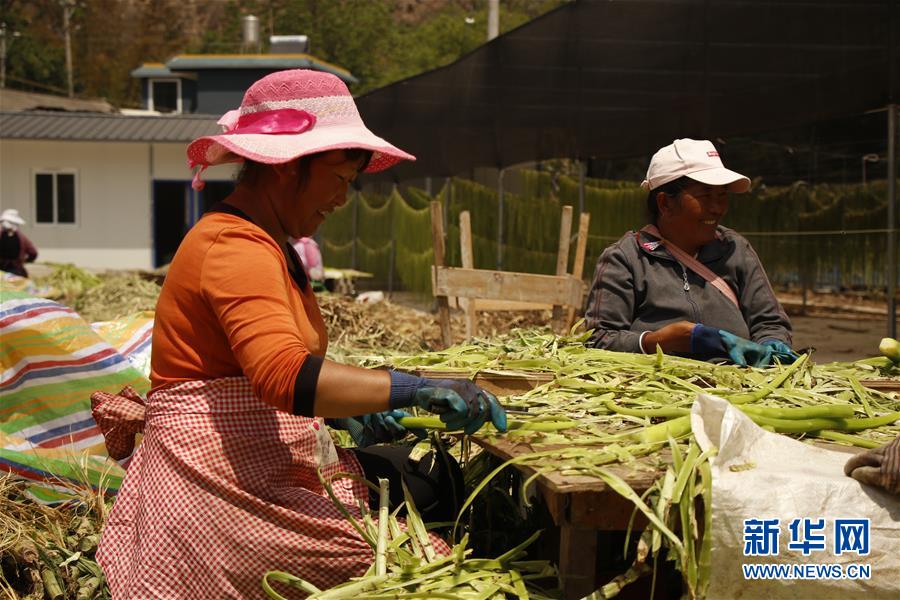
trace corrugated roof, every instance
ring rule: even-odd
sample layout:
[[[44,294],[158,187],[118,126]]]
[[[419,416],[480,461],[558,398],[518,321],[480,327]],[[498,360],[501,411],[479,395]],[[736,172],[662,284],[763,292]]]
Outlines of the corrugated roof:
[[[110,113],[115,110],[109,103],[101,99],[86,99],[72,98],[40,93],[28,92],[4,88],[0,90],[0,111],[9,112],[32,110],[56,110],[90,112]]]
[[[212,69],[241,69],[246,68],[279,70],[286,69],[307,68],[332,73],[348,83],[354,83],[358,81],[349,71],[308,54],[301,54],[261,54],[257,55],[237,54],[188,54],[178,55],[169,60],[164,66],[172,71],[181,70]]]
[[[17,139],[79,141],[167,142],[180,143],[189,142],[198,137],[220,133],[221,129],[216,122],[218,117],[207,115],[151,116],[139,116],[112,114],[32,112],[28,113],[16,113],[0,112],[0,139]]]

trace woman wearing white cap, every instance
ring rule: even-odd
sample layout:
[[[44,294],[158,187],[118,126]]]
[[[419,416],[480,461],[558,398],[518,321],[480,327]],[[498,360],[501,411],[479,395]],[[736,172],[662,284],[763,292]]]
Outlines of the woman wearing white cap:
[[[474,433],[489,419],[501,431],[506,431],[506,415],[493,396],[468,381],[431,380],[393,371],[361,369],[326,360],[327,334],[308,276],[288,239],[310,236],[333,210],[345,203],[348,187],[361,171],[381,171],[411,156],[367,130],[344,83],[332,74],[295,69],[268,75],[248,88],[239,110],[223,116],[224,133],[195,140],[187,149],[190,162],[201,167],[230,162],[245,163],[233,194],[202,217],[183,240],[172,262],[157,305],[153,336],[151,387],[144,409],[140,398],[128,393],[92,396],[95,419],[103,430],[111,456],[127,457],[136,431],[144,431],[104,530],[97,557],[109,581],[113,598],[262,598],[261,576],[270,569],[292,572],[322,589],[365,573],[374,552],[333,503],[319,479],[348,473],[374,481],[378,476],[392,478],[391,497],[395,507],[403,494],[400,476],[411,489],[435,472],[454,471],[436,458],[411,463],[408,449],[401,455],[335,448],[322,417],[349,431],[360,447],[406,435],[399,421],[411,405],[440,414],[448,428]],[[369,501],[368,489],[356,480],[340,479],[333,482],[334,495],[359,519],[359,503]],[[456,515],[440,511],[453,501],[453,489],[437,485],[432,498],[439,522]],[[440,539],[433,540],[438,551],[450,551]],[[202,187],[198,170],[194,186]]]
[[[21,217],[16,209],[6,209],[0,215],[0,271],[5,271],[26,278],[28,274],[24,266],[25,262],[34,262],[38,255],[36,247],[18,228],[26,223]]]
[[[791,349],[791,323],[775,296],[758,257],[746,239],[719,224],[728,210],[728,193],[744,193],[750,188],[749,178],[725,168],[713,143],[705,140],[680,139],[660,149],[652,158],[643,187],[649,190],[648,200],[649,224],[638,232],[629,232],[606,250],[599,259],[586,308],[586,325],[594,331],[588,343],[596,347],[627,352],[653,352],[658,345],[666,352],[707,360],[728,359],[739,365],[766,366],[777,360],[790,363],[798,357]]]

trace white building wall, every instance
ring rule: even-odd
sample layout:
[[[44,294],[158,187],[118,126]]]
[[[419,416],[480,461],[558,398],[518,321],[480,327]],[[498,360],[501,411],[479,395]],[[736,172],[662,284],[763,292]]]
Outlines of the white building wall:
[[[0,140],[0,209],[16,208],[28,223],[20,229],[39,248],[38,262],[65,262],[92,269],[153,269],[152,179],[190,181],[192,176],[185,159],[185,144],[155,144],[136,142],[95,142],[16,140]],[[76,174],[76,224],[37,224],[34,179],[35,171],[73,170]],[[203,174],[206,180],[233,179],[234,167],[229,165],[209,169]]]

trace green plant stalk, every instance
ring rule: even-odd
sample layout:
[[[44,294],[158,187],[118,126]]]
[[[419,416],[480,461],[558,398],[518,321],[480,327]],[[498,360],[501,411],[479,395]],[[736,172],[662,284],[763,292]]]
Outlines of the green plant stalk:
[[[623,407],[608,399],[604,404],[610,411],[619,414],[637,417],[656,418],[672,418],[684,416],[690,414],[690,410],[685,408],[671,407],[664,407],[648,409],[638,409]]]
[[[678,438],[688,435],[691,431],[691,420],[690,415],[685,415],[628,434],[630,438],[643,443],[652,444],[666,442],[669,437]]]
[[[851,405],[831,405],[815,406],[796,408],[782,408],[765,406],[741,405],[739,407],[745,414],[778,419],[790,419],[829,418],[835,419],[844,418],[852,418],[855,413],[855,408]]]
[[[734,404],[743,404],[758,401],[772,393],[775,389],[779,388],[782,384],[803,366],[809,360],[809,354],[804,354],[792,364],[786,368],[776,377],[769,383],[759,390],[754,392],[729,396],[728,400]]]
[[[884,444],[856,436],[829,430],[820,430],[822,431],[811,432],[815,437],[832,441],[844,442],[862,448],[873,449],[881,447]]]
[[[559,418],[554,420],[510,420],[507,424],[509,431],[556,432],[574,428],[578,426],[578,422],[568,419]],[[398,423],[408,429],[423,429],[446,430],[447,426],[439,417],[423,416],[411,416],[399,418]],[[482,429],[491,424],[485,423]]]

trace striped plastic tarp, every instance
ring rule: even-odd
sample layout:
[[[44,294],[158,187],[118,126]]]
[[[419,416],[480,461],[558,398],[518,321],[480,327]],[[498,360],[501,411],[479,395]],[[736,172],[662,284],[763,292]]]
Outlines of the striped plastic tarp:
[[[126,357],[94,331],[74,310],[56,302],[4,288],[0,305],[0,468],[43,485],[32,489],[33,495],[44,501],[51,501],[65,482],[90,483],[94,488],[108,487],[111,492],[117,491],[123,472],[119,465],[107,458],[102,435],[91,417],[90,394],[98,389],[113,393],[130,384],[142,395],[149,389],[149,381]],[[124,338],[112,336],[125,348],[137,349],[150,344],[145,320],[135,318],[131,328],[122,327]]]
[[[153,311],[143,311],[113,321],[97,322],[90,324],[94,331],[130,361],[132,365],[149,379],[150,367],[150,355],[154,317]]]

